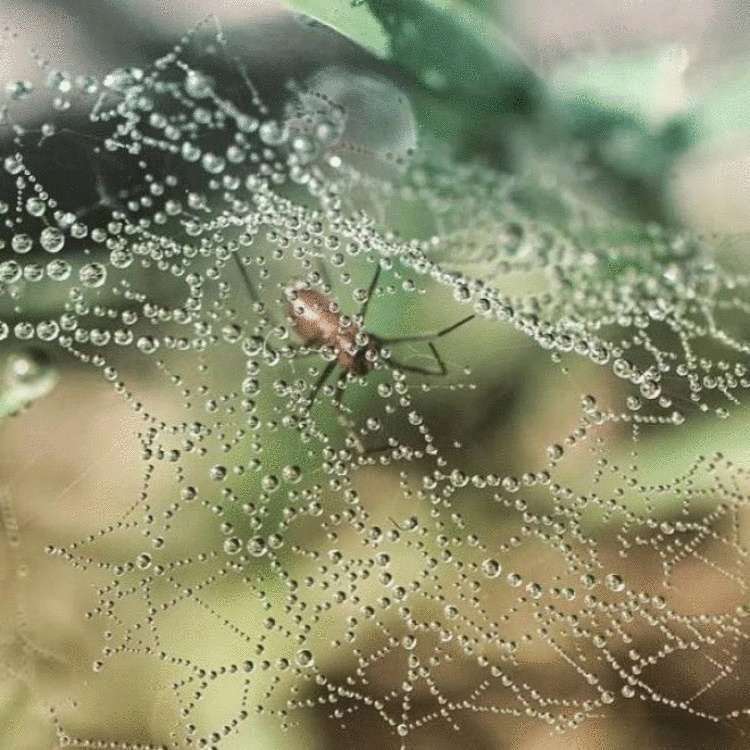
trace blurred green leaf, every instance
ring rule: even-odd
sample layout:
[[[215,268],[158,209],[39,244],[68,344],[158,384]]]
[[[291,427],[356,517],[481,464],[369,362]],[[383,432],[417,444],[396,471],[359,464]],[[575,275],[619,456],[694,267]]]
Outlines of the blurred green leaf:
[[[350,0],[286,0],[289,6],[326,25],[360,45],[380,58],[388,58],[390,51],[390,45],[388,36],[383,27],[376,17],[365,8]]]
[[[652,123],[664,122],[676,113],[687,110],[687,94],[683,81],[685,62],[679,50],[669,47],[661,47],[632,54],[603,54],[592,56],[575,56],[559,65],[549,79],[550,90],[562,100],[573,100],[593,102],[612,111],[618,111]]]
[[[565,153],[571,140],[586,146],[586,157],[597,170],[599,186],[611,202],[639,219],[662,221],[671,217],[667,196],[667,177],[676,158],[694,142],[694,124],[689,112],[663,116],[657,123],[654,113],[668,109],[663,94],[669,78],[679,74],[679,61],[660,49],[636,59],[605,57],[561,68],[549,87],[535,73],[512,42],[495,24],[487,7],[450,0],[287,0],[290,6],[325,23],[379,57],[388,60],[412,83],[410,95],[423,127],[470,158],[480,156],[511,171],[527,153]]]
[[[504,114],[509,112],[526,113],[536,110],[544,99],[542,84],[509,39],[495,27],[490,16],[453,0],[351,0],[287,0],[290,6],[330,26],[380,57],[388,59],[432,93],[468,108],[466,112]]]

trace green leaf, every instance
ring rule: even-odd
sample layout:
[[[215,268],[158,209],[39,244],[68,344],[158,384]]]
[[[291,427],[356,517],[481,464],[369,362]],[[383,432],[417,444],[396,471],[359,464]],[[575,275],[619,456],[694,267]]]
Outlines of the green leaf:
[[[600,54],[588,56],[577,56],[559,65],[549,79],[550,90],[562,101],[596,102],[600,107],[634,118],[655,128],[677,114],[687,112],[689,103],[684,77],[684,61],[678,52],[671,47],[656,47],[631,54]]]
[[[543,88],[539,80],[510,41],[485,14],[452,0],[362,0],[353,4],[351,0],[287,0],[290,6],[322,22],[358,43],[379,57],[388,59],[418,82],[420,86],[463,107],[466,112],[501,114],[534,112],[544,99]]]
[[[387,58],[390,53],[390,45],[388,36],[382,25],[372,13],[365,7],[349,0],[287,0],[288,6],[331,28],[350,39],[381,58]]]
[[[288,4],[337,30],[379,57],[389,60],[400,72],[422,127],[441,141],[452,145],[460,156],[481,157],[511,171],[529,153],[563,152],[571,140],[588,145],[591,164],[600,171],[599,189],[624,211],[641,219],[663,220],[670,215],[666,194],[667,177],[675,159],[694,141],[693,121],[686,115],[667,118],[655,128],[643,117],[664,104],[660,92],[671,69],[663,51],[642,60],[594,60],[584,72],[574,67],[560,72],[549,88],[532,70],[514,44],[495,24],[488,11],[456,0],[287,0]],[[624,92],[621,80],[631,84]]]

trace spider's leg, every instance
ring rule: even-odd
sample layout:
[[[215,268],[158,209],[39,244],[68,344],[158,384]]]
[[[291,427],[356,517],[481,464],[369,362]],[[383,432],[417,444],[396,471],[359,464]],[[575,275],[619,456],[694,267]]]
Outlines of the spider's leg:
[[[343,409],[343,400],[345,393],[345,389],[340,386],[346,381],[348,373],[344,369],[337,380],[334,398],[334,404],[337,410],[342,411]]]
[[[313,347],[313,348],[307,345],[285,345],[283,349],[286,352],[292,353],[294,355],[293,359],[320,354],[319,350]]]
[[[389,444],[382,444],[375,447],[369,448],[364,452],[364,455],[368,456],[389,451],[393,451],[401,445],[399,444],[395,445]]]
[[[408,529],[404,529],[392,516],[388,516],[388,520],[393,524],[395,528],[402,532],[406,531]]]
[[[367,297],[362,306],[359,312],[362,320],[362,325],[364,325],[369,304],[372,298],[380,276],[381,270],[380,264],[378,263],[373,277],[368,288]]]
[[[384,361],[387,366],[391,368],[395,368],[403,371],[426,375],[443,376],[447,375],[448,370],[441,357],[437,349],[431,341],[428,345],[439,369],[437,370],[404,364],[392,358]]]
[[[278,350],[277,354],[281,356],[285,362],[291,363],[293,369],[298,360],[315,355],[319,355],[319,351],[305,346],[287,345],[282,349]]]
[[[475,318],[474,313],[451,325],[437,331],[419,335],[385,338],[380,338],[381,343],[389,343],[393,344],[398,343],[425,341],[442,337],[469,322]]]
[[[260,302],[260,298],[254,284],[251,279],[246,266],[245,266],[238,253],[234,252],[232,255],[239,270],[241,276],[249,294],[249,295],[253,302]]]
[[[320,375],[313,388],[308,401],[308,409],[312,408],[316,397],[320,389],[333,371],[337,364],[337,360],[331,360],[326,365],[326,366]]]
[[[361,441],[354,432],[354,424],[351,418],[347,414],[343,407],[343,399],[345,395],[345,390],[342,386],[348,380],[348,371],[343,369],[338,378],[336,384],[334,398],[334,405],[338,413],[338,420],[341,425],[347,429],[350,437],[354,440],[357,451],[361,454],[366,453]]]
[[[441,357],[437,348],[432,342],[428,342],[428,346],[432,353],[439,368],[440,375],[446,375],[448,371],[446,366],[444,362]]]
[[[255,285],[251,278],[250,274],[247,267],[238,253],[234,252],[232,256],[236,264],[245,287],[252,302],[261,304],[264,308],[268,307],[262,301]],[[265,313],[271,325],[279,325],[278,318],[270,311],[266,309]],[[272,350],[272,348],[266,344],[267,349]],[[286,322],[283,315],[281,321]]]
[[[327,268],[322,258],[319,258],[317,264],[316,264],[322,281],[332,292],[333,288],[333,283]]]

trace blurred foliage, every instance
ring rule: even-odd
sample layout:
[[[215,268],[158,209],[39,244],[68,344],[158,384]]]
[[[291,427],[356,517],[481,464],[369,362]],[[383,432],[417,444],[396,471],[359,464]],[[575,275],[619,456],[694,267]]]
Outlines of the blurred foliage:
[[[644,119],[643,103],[652,93],[642,79],[653,74],[653,59],[643,61],[616,66],[603,59],[593,78],[600,78],[593,91],[569,83],[552,89],[533,70],[490,13],[491,4],[470,4],[447,0],[366,0],[354,3],[349,0],[291,0],[288,4],[329,25],[381,58],[385,57],[411,81],[410,96],[420,110],[422,128],[429,128],[443,140],[450,137],[460,154],[479,157],[511,169],[529,149],[539,152],[551,149],[563,160],[567,150],[580,143],[598,174],[599,186],[609,193],[610,201],[640,219],[668,220],[671,215],[665,182],[678,157],[696,141],[695,119],[689,114],[677,114],[655,128]],[[632,80],[631,104],[623,108],[620,97],[622,78]],[[606,94],[617,90],[617,99]]]

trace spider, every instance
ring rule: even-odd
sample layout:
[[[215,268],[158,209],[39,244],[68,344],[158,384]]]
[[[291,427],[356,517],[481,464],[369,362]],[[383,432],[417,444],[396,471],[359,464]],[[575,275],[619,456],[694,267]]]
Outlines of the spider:
[[[326,346],[333,350],[335,358],[327,362],[309,396],[308,407],[312,406],[319,391],[337,366],[341,368],[339,383],[350,375],[363,376],[373,369],[384,345],[423,341],[427,342],[438,369],[432,369],[404,364],[391,357],[379,359],[385,366],[407,372],[444,377],[448,371],[433,341],[450,333],[474,319],[475,315],[470,315],[440,330],[423,334],[395,337],[382,337],[365,330],[365,325],[368,308],[381,273],[379,264],[369,286],[366,298],[359,311],[360,323],[350,322],[345,323],[343,314],[337,311],[332,298],[314,289],[292,287],[288,289],[289,305],[287,311],[287,317],[304,346]],[[243,279],[251,294],[257,298],[255,291],[246,269],[235,254]],[[336,388],[334,400],[339,408],[343,394],[343,388]]]

